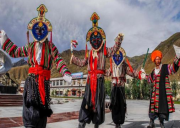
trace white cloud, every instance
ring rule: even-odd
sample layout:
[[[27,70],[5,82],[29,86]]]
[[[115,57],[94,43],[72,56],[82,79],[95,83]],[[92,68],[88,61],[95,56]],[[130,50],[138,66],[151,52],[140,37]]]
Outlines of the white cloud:
[[[38,0],[40,1],[32,0],[12,0],[10,1],[0,0],[0,10],[1,14],[0,21],[0,29],[4,29],[8,35],[14,42],[20,46],[25,45],[26,41],[26,37],[27,25],[29,21],[33,18],[37,16],[36,8],[42,3],[46,5],[48,9],[46,16],[51,22],[53,26],[53,41],[61,52],[65,50],[70,48],[70,39],[77,39],[79,43],[78,49],[85,49],[85,42],[86,34],[89,29],[92,25],[90,19],[90,17],[93,12],[97,12],[100,15],[99,26],[104,29],[107,37],[107,46],[114,46],[114,39],[120,31],[125,34],[125,37],[122,45],[126,51],[128,56],[132,56],[139,55],[146,53],[147,48],[149,47],[151,52],[161,41],[166,39],[173,34],[180,30],[179,19],[174,19],[180,11],[179,5],[180,5],[179,0],[89,0],[91,1],[83,0]]]

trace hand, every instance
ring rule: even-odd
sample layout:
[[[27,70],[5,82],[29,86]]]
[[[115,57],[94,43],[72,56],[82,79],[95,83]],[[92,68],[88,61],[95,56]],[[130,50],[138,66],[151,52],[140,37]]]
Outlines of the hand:
[[[125,35],[121,33],[119,34],[118,35],[115,40],[117,41],[115,42],[119,42],[123,41],[124,36]]]
[[[7,40],[7,36],[4,30],[1,30],[0,33],[0,45],[2,46],[5,41]]]
[[[146,77],[146,73],[144,69],[142,67],[139,73],[141,74],[139,74],[141,79],[145,79]]]
[[[71,53],[73,53],[73,47],[75,47],[76,49],[76,47],[78,44],[79,43],[75,40],[71,40]]]
[[[118,35],[118,38],[122,41],[124,37],[124,35],[125,34],[121,33]]]
[[[66,82],[71,83],[72,81],[72,76],[65,74],[63,77],[63,78]]]

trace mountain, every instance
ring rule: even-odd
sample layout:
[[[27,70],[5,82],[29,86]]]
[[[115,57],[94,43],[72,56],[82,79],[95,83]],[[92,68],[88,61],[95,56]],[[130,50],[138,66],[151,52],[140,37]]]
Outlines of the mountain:
[[[159,49],[158,50],[162,51],[163,55],[162,63],[172,63],[175,55],[173,44],[180,46],[180,32],[178,33],[176,33],[170,37],[166,40],[160,43],[155,49],[155,50]],[[27,64],[25,65],[14,67],[9,71],[10,77],[11,77],[16,80],[20,83],[21,81],[26,79],[28,72],[28,66]],[[75,65],[71,64],[70,65],[70,60],[71,54],[70,50],[66,50],[61,53],[61,56],[67,65],[67,66],[72,73],[77,72],[84,72],[84,74],[87,74],[87,66],[83,67],[79,67]],[[145,58],[145,54],[144,54],[140,56],[128,57],[128,58],[131,64],[134,69],[140,69],[141,65],[142,66],[144,58]],[[148,54],[148,58],[145,65],[145,70],[148,74],[149,73],[153,70],[154,66],[154,64],[151,60],[150,58],[150,54]],[[61,77],[61,74],[58,73],[55,66],[54,65],[51,71],[51,76],[52,78],[57,77]],[[85,50],[82,50],[78,51],[74,50],[74,55],[82,59],[85,55]],[[178,79],[179,75],[180,75],[180,71],[178,71],[178,73],[170,77],[171,80]],[[110,66],[109,62],[109,58],[107,58],[106,61],[106,68],[109,68]]]
[[[14,63],[13,67],[15,67],[24,65],[28,64],[27,63],[26,59],[25,61],[23,57],[22,59]]]

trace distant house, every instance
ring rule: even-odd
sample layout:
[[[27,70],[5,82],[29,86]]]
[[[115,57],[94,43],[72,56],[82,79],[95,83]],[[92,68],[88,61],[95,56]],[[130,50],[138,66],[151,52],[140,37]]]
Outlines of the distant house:
[[[70,84],[63,80],[63,77],[53,78],[50,79],[50,95],[53,96],[63,96],[82,97],[84,95],[85,91],[86,81],[87,75],[83,75],[83,78],[80,78],[72,79],[72,83]],[[22,81],[20,85],[20,92],[23,93],[25,81]]]
[[[19,91],[21,93],[23,93],[24,89],[25,81],[21,81]]]
[[[126,75],[126,81],[125,86],[129,86],[129,85],[131,82],[133,78],[134,77],[132,77],[128,75]]]
[[[62,96],[80,96],[80,97],[84,95],[85,90],[86,82],[87,75],[83,75],[83,78],[78,79],[76,78],[77,79],[72,79],[72,83],[70,85],[68,82],[64,81],[62,77],[56,78],[51,78],[50,81],[50,87],[51,85],[50,89],[51,95]]]
[[[10,86],[17,87],[20,85],[16,82],[18,81],[13,80],[10,76],[9,73],[4,73],[6,74],[1,75],[0,79],[0,83],[4,85],[5,86]]]

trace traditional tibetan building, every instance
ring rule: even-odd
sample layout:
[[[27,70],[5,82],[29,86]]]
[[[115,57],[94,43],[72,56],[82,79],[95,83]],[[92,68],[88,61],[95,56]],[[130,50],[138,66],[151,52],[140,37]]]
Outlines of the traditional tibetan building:
[[[81,78],[74,78],[72,79],[72,83],[70,84],[63,80],[63,77],[53,78],[50,79],[50,95],[53,96],[62,96],[77,97],[81,97],[83,96],[85,91],[86,81],[87,75],[83,75],[83,77]],[[24,89],[24,87],[25,81],[22,81],[20,87],[20,92],[22,93]]]

